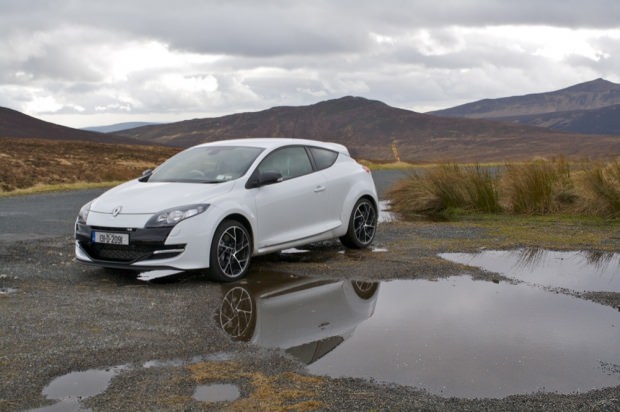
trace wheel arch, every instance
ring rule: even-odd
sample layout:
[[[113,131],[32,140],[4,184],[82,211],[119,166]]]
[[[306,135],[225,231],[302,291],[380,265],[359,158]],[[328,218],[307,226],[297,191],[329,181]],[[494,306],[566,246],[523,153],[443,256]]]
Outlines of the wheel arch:
[[[341,218],[342,223],[342,227],[346,233],[346,228],[348,228],[349,222],[351,217],[351,213],[357,202],[362,199],[367,199],[372,202],[376,209],[379,214],[379,203],[376,194],[363,190],[352,190],[348,195],[345,202],[346,207],[343,207]]]
[[[252,255],[254,252],[256,241],[254,233],[254,229],[251,222],[247,217],[240,213],[232,213],[223,217],[220,221],[220,223],[226,220],[233,220],[243,224],[248,231],[252,242]]]

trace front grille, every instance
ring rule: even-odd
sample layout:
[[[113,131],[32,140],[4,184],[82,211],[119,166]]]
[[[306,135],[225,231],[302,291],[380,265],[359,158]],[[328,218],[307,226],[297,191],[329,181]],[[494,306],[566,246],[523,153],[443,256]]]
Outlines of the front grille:
[[[152,247],[132,245],[128,246],[99,244],[94,244],[89,247],[89,254],[94,258],[100,260],[104,260],[124,262],[128,262],[145,259],[155,250],[160,249]]]
[[[96,244],[87,244],[81,243],[82,248],[94,259],[98,260],[120,262],[126,263],[151,259],[165,259],[177,256],[183,251],[185,245],[118,245]],[[170,253],[160,253],[153,255],[154,251],[164,251],[170,249]]]
[[[90,227],[79,223],[76,227],[76,238],[82,248],[92,259],[102,261],[124,263],[130,263],[153,259],[166,259],[175,257],[183,252],[185,245],[163,245],[171,229],[172,228],[138,229],[124,229],[114,228]],[[130,245],[116,245],[96,243],[91,243],[91,234],[93,230],[99,230],[113,232],[125,231],[130,233]]]

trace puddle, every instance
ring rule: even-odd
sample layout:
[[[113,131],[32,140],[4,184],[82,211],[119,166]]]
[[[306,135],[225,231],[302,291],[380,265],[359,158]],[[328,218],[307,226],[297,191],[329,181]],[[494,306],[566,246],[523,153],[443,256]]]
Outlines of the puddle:
[[[309,366],[311,373],[368,378],[419,387],[443,396],[473,397],[497,397],[541,391],[568,393],[619,385],[620,376],[607,373],[602,367],[602,362],[617,364],[620,359],[620,315],[613,309],[568,296],[550,293],[530,286],[476,282],[465,276],[436,282],[424,281],[396,281],[381,284],[374,316],[359,326],[353,335],[336,350]]]
[[[288,249],[283,250],[279,253],[286,254],[301,254],[310,253],[310,250],[305,249],[291,248],[290,248]]]
[[[47,399],[60,401],[55,404],[48,406],[32,410],[38,412],[65,411],[78,411],[85,410],[80,407],[80,401],[102,393],[107,389],[112,378],[128,368],[126,366],[118,366],[113,368],[101,369],[95,369],[78,372],[72,372],[54,379],[43,389],[42,393]]]
[[[373,246],[369,249],[373,252],[376,253],[383,253],[388,252],[388,249],[383,247],[377,247]]]
[[[59,401],[52,405],[30,410],[28,412],[48,412],[87,411],[91,410],[82,408],[80,402],[91,397],[98,395],[106,391],[112,379],[123,372],[134,369],[136,366],[123,365],[104,369],[94,369],[77,372],[72,372],[54,379],[43,389],[42,393],[47,399]],[[235,385],[227,384],[220,385],[204,385],[197,387],[194,393],[194,399],[207,402],[216,402],[234,400],[240,396],[239,390]],[[178,368],[190,364],[207,361],[228,361],[233,359],[233,354],[226,352],[221,352],[204,356],[198,355],[188,360],[179,359],[163,360],[150,360],[136,367],[146,369],[164,367]]]
[[[500,273],[508,277],[522,281],[547,287],[570,289],[576,291],[593,291],[620,292],[620,253],[584,252],[566,252],[550,251],[542,249],[521,249],[512,251],[485,251],[473,254],[461,253],[446,253],[438,255],[446,260],[478,267],[490,271]]]
[[[499,398],[514,394],[522,394],[540,391],[566,393],[581,392],[620,384],[620,314],[611,308],[563,294],[555,294],[529,285],[475,281],[465,276],[436,281],[406,280],[377,283],[343,281],[335,282],[282,275],[282,279],[270,276],[262,280],[223,288],[223,300],[218,316],[221,326],[235,339],[250,341],[263,346],[281,348],[306,363],[310,373],[338,377],[357,377],[418,387],[443,396]]]
[[[397,220],[396,214],[389,209],[391,209],[390,202],[384,200],[379,202],[379,212],[378,223],[384,223],[393,222]]]
[[[148,282],[159,279],[166,278],[184,273],[184,271],[174,270],[155,270],[151,271],[143,272],[137,275],[137,280]]]
[[[0,274],[0,296],[13,294],[17,292],[19,290],[17,289],[6,286],[6,280],[9,279],[9,276],[5,274]],[[17,277],[13,278],[17,280]]]
[[[193,398],[199,401],[208,402],[221,402],[237,400],[240,396],[239,388],[235,385],[231,384],[210,384],[208,385],[201,385],[196,388],[193,395]]]
[[[281,348],[305,363],[310,364],[338,346],[354,332],[357,326],[371,316],[374,311],[379,284],[375,282],[361,282],[346,280],[338,281],[309,278],[273,273],[250,278],[243,283],[224,286],[222,302],[216,317],[220,325],[233,339],[247,341],[266,347]]]

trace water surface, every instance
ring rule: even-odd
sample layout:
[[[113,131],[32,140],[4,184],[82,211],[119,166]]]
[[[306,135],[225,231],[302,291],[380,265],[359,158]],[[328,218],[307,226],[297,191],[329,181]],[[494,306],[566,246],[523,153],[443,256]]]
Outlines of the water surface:
[[[502,397],[539,391],[566,393],[581,392],[620,384],[620,376],[610,372],[610,366],[620,364],[620,314],[611,308],[566,295],[551,293],[528,285],[474,281],[467,277],[456,277],[434,282],[419,280],[385,282],[381,284],[373,316],[357,326],[355,332],[332,351],[308,366],[310,372],[338,377],[361,377],[419,387],[439,395],[471,398],[480,397]]]
[[[620,253],[575,251],[571,252],[552,251],[541,249],[520,249],[508,251],[485,251],[477,253],[449,253],[439,254],[442,258],[455,262],[478,267],[490,271],[500,273],[508,277],[543,286],[565,288],[577,291],[595,291],[620,292]]]

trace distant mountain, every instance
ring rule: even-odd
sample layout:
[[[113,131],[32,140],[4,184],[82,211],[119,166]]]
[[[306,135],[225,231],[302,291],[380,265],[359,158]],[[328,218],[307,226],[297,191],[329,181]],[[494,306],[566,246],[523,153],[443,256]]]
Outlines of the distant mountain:
[[[434,116],[388,106],[384,103],[359,97],[344,97],[307,106],[289,107],[276,107],[258,112],[235,114],[216,118],[196,119],[175,123],[140,127],[113,134],[105,134],[73,129],[42,121],[9,109],[0,108],[0,138],[37,138],[52,141],[63,140],[126,144],[161,145],[185,147],[204,142],[232,138],[282,136],[339,142],[347,146],[355,158],[387,162],[394,161],[397,154],[402,161],[419,162],[458,161],[497,161],[526,159],[536,156],[555,156],[561,154],[578,157],[605,157],[620,153],[620,137],[573,134],[553,131],[548,129],[484,120]]]
[[[575,133],[613,135],[620,135],[620,105],[613,105],[597,109],[537,114],[533,115],[514,116],[497,119],[518,124],[535,126]]]
[[[523,159],[535,156],[551,156],[559,154],[579,156],[606,156],[612,151],[620,154],[620,138],[574,135],[534,127],[501,123],[492,121],[434,116],[388,106],[383,102],[348,96],[307,106],[289,107],[277,107],[257,112],[236,114],[215,118],[197,119],[163,125],[140,127],[120,133],[126,136],[150,142],[185,147],[205,142],[234,138],[278,136],[313,139],[338,142],[348,146],[353,156],[357,158],[392,162],[395,158],[394,147],[402,160],[419,162],[444,160],[465,161],[477,161]]]
[[[40,120],[17,111],[8,108],[0,107],[0,137],[21,138],[32,138],[54,140],[87,141],[106,143],[129,144],[145,144],[127,137],[110,135],[75,129]]]
[[[620,104],[620,85],[600,78],[595,80],[579,84],[558,91],[492,99],[486,99],[442,110],[430,112],[428,114],[453,117],[460,117],[484,119],[500,119],[509,117],[514,119],[518,116],[538,115],[544,113],[571,112],[581,110],[591,110]]]
[[[89,127],[81,129],[82,130],[103,133],[113,133],[128,130],[133,128],[146,126],[151,125],[157,125],[162,123],[146,122],[126,122],[122,123],[115,124],[102,126]]]

